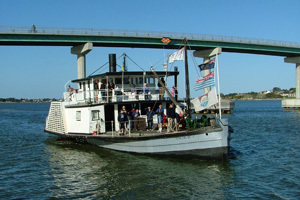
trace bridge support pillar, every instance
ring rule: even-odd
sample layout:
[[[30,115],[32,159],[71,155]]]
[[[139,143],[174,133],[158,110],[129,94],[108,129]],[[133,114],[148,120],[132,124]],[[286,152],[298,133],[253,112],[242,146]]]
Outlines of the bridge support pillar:
[[[297,108],[299,111],[300,105],[300,57],[288,57],[283,60],[287,63],[295,63],[296,65],[296,99],[286,99],[282,100],[282,107],[284,107],[284,110],[289,110],[291,108]]]
[[[82,45],[72,47],[71,49],[71,53],[77,55],[77,63],[78,79],[85,78],[86,78],[86,64],[85,55],[91,51],[93,47],[93,44],[91,43],[87,43]]]

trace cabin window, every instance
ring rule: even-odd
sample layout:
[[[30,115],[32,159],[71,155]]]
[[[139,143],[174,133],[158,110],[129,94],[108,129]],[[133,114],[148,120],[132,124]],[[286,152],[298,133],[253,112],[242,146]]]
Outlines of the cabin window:
[[[125,77],[124,80],[124,84],[130,84],[130,79],[127,77]]]
[[[76,111],[76,121],[81,121],[81,111]]]
[[[92,121],[96,121],[100,119],[99,116],[99,112],[100,114],[99,110],[92,110]]]
[[[122,78],[115,78],[115,84],[121,85],[122,83]],[[126,84],[130,84],[130,79],[128,77],[124,77],[123,79],[123,83]]]
[[[122,79],[120,78],[115,78],[115,84],[120,84],[118,85],[122,84]]]
[[[143,77],[139,77],[138,85],[139,84],[143,84]]]
[[[154,83],[154,78],[148,78],[148,84],[154,84],[155,82]]]

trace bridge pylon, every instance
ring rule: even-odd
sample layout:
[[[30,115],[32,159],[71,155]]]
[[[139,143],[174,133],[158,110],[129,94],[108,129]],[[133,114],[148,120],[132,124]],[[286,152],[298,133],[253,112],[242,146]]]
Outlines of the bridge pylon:
[[[296,64],[296,99],[286,99],[282,100],[282,108],[283,106],[285,110],[291,108],[300,110],[300,57],[287,57],[283,60],[287,63],[292,63]]]
[[[85,55],[89,53],[92,49],[93,47],[93,43],[85,43],[85,44],[72,47],[71,49],[71,53],[77,55],[77,65],[78,75],[78,79],[86,78],[86,64]]]

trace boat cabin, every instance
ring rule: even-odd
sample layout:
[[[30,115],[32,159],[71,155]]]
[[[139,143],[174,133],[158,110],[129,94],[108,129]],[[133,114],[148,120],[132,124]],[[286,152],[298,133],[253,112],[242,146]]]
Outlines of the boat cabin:
[[[159,81],[158,80],[151,71],[134,71],[130,72],[124,71],[122,72],[108,72],[101,74],[90,76],[86,78],[78,79],[71,81],[78,84],[78,89],[68,89],[64,92],[65,116],[67,118],[71,117],[73,119],[67,119],[65,120],[72,123],[67,124],[67,132],[72,133],[83,133],[90,134],[96,131],[98,133],[106,133],[109,131],[117,131],[119,128],[118,119],[118,115],[123,106],[126,108],[127,112],[135,108],[140,109],[141,118],[146,124],[146,113],[145,109],[150,106],[155,111],[161,103],[165,109],[171,103],[170,98],[160,93]],[[160,79],[174,79],[174,85],[177,84],[177,77],[179,73],[177,69],[173,72],[166,72],[164,71],[156,72]],[[154,124],[158,118],[154,115]],[[171,89],[171,87],[166,88]]]

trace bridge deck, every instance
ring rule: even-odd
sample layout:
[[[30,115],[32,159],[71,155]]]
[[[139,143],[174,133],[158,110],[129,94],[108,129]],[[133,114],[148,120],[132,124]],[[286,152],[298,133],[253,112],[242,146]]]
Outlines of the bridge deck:
[[[109,30],[105,29],[89,29],[67,28],[59,28],[37,27],[36,31],[32,31],[32,27],[0,27],[0,45],[26,45],[49,46],[73,46],[88,42],[92,42],[94,46],[104,47],[108,46],[113,47],[149,48],[178,49],[183,46],[183,39],[187,38],[189,45],[192,50],[201,50],[210,48],[221,47],[223,52],[228,52],[247,53],[280,56],[300,56],[300,43],[280,41],[234,37],[181,33],[160,32],[148,31]],[[170,43],[166,44],[160,40],[164,37],[168,37],[171,41]]]

